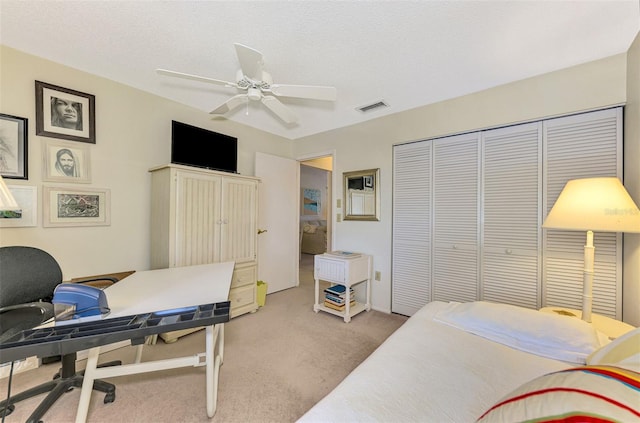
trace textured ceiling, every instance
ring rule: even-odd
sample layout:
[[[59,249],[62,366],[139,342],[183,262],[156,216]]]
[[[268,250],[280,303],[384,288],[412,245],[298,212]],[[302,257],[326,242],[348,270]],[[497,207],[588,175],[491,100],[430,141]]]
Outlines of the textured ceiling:
[[[156,75],[157,67],[234,82],[238,64],[233,43],[242,43],[261,52],[275,83],[336,86],[339,98],[334,102],[281,99],[300,118],[297,124],[285,125],[259,103],[253,102],[228,114],[229,119],[291,139],[295,139],[364,121],[627,51],[640,27],[639,1],[244,1],[30,1],[0,0],[0,42],[4,45],[144,90],[209,112],[236,94],[236,89]],[[390,107],[363,114],[355,109],[383,99]]]

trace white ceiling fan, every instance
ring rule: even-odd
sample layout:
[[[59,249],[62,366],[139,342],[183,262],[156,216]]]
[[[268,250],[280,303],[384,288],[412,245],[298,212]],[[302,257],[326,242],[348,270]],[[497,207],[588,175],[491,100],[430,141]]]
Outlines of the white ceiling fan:
[[[251,100],[256,101],[260,100],[263,104],[283,121],[288,124],[297,122],[297,116],[276,97],[290,97],[328,101],[335,101],[337,93],[335,87],[298,85],[274,84],[271,75],[263,69],[264,61],[261,53],[249,47],[236,43],[234,44],[240,65],[236,75],[236,83],[163,69],[156,70],[160,75],[172,76],[234,88],[244,92],[231,98],[209,113],[215,115],[223,115]]]

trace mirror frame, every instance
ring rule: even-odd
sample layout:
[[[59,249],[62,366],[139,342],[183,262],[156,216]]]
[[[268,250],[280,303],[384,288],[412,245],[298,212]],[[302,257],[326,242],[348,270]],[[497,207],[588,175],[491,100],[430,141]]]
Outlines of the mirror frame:
[[[344,220],[365,221],[379,221],[380,205],[379,179],[380,169],[376,168],[377,169],[371,169],[347,172],[343,172],[343,188]],[[374,200],[374,209],[372,214],[352,214],[352,208],[351,197],[349,194],[349,180],[362,178],[364,177],[371,177],[371,184]]]

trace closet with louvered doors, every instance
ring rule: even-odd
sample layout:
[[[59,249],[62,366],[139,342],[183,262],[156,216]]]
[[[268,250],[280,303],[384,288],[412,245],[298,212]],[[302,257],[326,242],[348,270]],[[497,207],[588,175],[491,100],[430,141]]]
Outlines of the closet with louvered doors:
[[[394,180],[392,274],[392,311],[410,316],[426,303],[433,300],[454,301],[488,300],[535,308],[557,306],[580,309],[581,303],[584,233],[541,229],[542,223],[567,180],[598,176],[622,176],[622,107],[604,110],[394,146]],[[621,318],[621,234],[595,233],[596,254],[593,311],[609,317]]]

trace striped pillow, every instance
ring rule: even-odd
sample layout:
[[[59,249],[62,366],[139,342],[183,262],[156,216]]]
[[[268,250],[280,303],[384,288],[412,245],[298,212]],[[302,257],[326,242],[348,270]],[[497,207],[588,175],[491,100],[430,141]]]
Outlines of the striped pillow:
[[[614,366],[582,366],[544,375],[524,384],[506,396],[482,415],[476,422],[522,422],[533,421],[537,423],[548,422],[640,422],[640,373]]]

